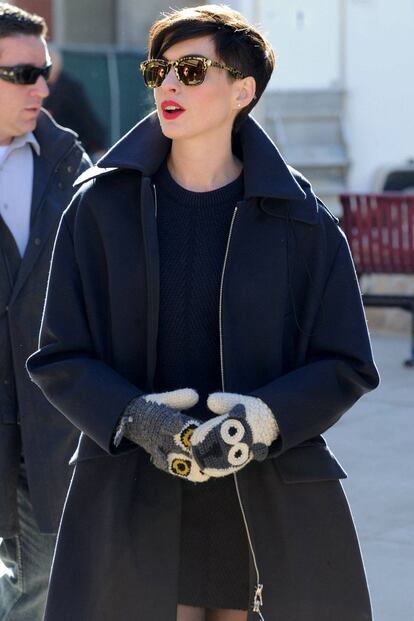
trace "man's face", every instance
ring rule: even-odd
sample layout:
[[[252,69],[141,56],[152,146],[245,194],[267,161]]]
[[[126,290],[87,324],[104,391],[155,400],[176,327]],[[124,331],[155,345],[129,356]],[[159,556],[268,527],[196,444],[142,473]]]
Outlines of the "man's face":
[[[0,145],[7,145],[16,137],[24,134],[35,129],[42,102],[49,92],[47,84],[44,78],[40,75],[35,84],[28,85],[14,84],[0,79]],[[23,64],[31,64],[41,68],[49,61],[49,57],[46,44],[43,38],[32,35],[14,35],[0,39],[0,66],[13,66]]]

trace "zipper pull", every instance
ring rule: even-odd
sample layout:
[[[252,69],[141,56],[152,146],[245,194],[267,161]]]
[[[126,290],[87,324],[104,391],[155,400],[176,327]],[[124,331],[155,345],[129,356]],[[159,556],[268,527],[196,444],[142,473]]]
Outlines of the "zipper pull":
[[[253,612],[254,612],[258,613],[261,617],[260,609],[263,605],[263,584],[258,583],[256,588],[255,590],[253,608]]]

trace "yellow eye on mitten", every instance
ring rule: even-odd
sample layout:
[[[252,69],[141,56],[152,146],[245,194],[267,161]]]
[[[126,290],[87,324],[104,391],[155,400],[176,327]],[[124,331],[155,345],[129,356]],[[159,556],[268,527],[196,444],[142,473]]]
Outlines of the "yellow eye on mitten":
[[[198,420],[185,415],[180,411],[193,407],[198,401],[198,395],[196,391],[191,389],[181,389],[173,391],[148,395],[133,399],[126,408],[118,426],[113,443],[118,446],[123,436],[145,449],[151,456],[152,463],[158,468],[173,475],[195,482],[206,482],[209,477],[200,470],[191,453],[191,438],[194,430],[202,423]]]

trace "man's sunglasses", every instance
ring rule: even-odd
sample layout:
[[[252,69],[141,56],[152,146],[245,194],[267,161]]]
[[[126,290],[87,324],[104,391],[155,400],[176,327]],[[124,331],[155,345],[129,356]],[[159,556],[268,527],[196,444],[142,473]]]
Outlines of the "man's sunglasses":
[[[42,76],[47,81],[50,75],[52,64],[50,63],[40,68],[30,64],[22,64],[14,66],[0,66],[0,79],[16,84],[26,85],[35,84],[39,77]]]
[[[151,59],[141,63],[140,67],[146,86],[150,88],[156,88],[160,86],[173,66],[178,80],[186,86],[193,86],[202,84],[205,78],[208,67],[214,67],[227,70],[234,78],[240,79],[245,77],[241,72],[216,61],[213,61],[202,56],[186,56],[174,61],[168,61],[164,59]]]

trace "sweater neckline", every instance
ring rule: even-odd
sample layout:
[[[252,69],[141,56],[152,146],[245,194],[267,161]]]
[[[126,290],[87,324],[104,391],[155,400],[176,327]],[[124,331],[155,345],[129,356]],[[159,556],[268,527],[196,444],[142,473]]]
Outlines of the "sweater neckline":
[[[214,190],[203,192],[190,191],[184,188],[174,180],[169,171],[166,161],[166,159],[155,174],[153,180],[158,190],[176,202],[193,208],[202,207],[211,207],[237,201],[241,199],[243,195],[244,185],[243,171],[235,180],[221,187]]]

